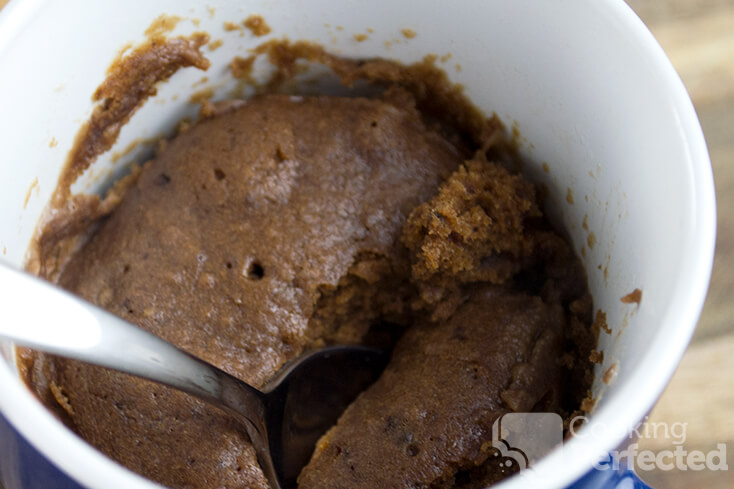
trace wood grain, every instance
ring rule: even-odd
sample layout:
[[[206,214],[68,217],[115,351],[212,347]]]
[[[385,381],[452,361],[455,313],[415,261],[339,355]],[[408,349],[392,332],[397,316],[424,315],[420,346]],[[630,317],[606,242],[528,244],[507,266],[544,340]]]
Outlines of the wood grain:
[[[734,94],[734,30],[734,5],[728,8],[724,8],[689,19],[668,22],[652,27],[657,38],[668,54],[671,60],[684,81],[696,106],[704,106],[731,98]]]
[[[649,418],[649,424],[660,423],[686,423],[686,441],[682,444],[686,450],[712,451],[718,443],[726,443],[728,471],[653,471],[640,474],[654,487],[677,489],[690,488],[731,489],[734,485],[734,350],[734,140],[732,132],[734,128],[734,0],[628,0],[629,4],[648,25],[677,69],[691,96],[703,127],[711,157],[717,193],[717,246],[713,273],[708,298],[694,338],[674,377]],[[657,451],[671,448],[671,440],[659,436],[640,439],[640,448]]]

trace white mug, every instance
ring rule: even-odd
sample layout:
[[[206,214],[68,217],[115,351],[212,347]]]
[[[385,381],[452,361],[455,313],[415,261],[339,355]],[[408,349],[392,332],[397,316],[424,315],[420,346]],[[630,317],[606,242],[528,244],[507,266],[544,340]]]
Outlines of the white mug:
[[[593,488],[622,478],[634,485],[628,472],[592,470],[601,456],[632,442],[631,430],[649,412],[674,371],[692,335],[706,295],[712,264],[715,236],[715,200],[711,168],[701,128],[683,84],[652,35],[622,0],[453,0],[330,1],[326,0],[173,0],[110,2],[75,0],[12,0],[0,14],[0,260],[20,268],[37,221],[50,196],[78,128],[91,113],[91,96],[113,58],[126,43],[140,41],[147,26],[161,13],[182,17],[173,34],[205,31],[224,43],[217,51],[204,51],[213,64],[205,74],[191,67],[174,75],[125,127],[115,147],[96,162],[74,187],[77,191],[95,192],[110,182],[98,177],[123,166],[111,157],[137,138],[150,138],[170,131],[181,118],[196,112],[188,98],[203,75],[222,92],[233,83],[225,68],[229,61],[265,40],[284,36],[318,42],[334,53],[350,57],[384,57],[412,63],[431,53],[452,56],[441,64],[452,80],[463,85],[469,98],[487,114],[495,113],[510,127],[516,125],[523,138],[522,151],[532,163],[522,169],[531,180],[548,187],[548,214],[583,257],[595,308],[605,312],[612,334],[601,333],[600,345],[605,362],[597,366],[594,392],[599,401],[580,433],[534,466],[532,486],[525,477],[511,477],[497,488]],[[125,469],[89,446],[54,418],[19,380],[10,343],[0,343],[0,472],[7,489],[27,489],[82,486],[97,489],[148,489],[159,486]],[[224,31],[223,21],[239,22],[251,14],[261,14],[273,31],[265,38]],[[620,298],[638,287],[643,293],[640,305],[621,303]],[[608,385],[602,379],[610,367],[617,375]],[[414,37],[404,36],[401,29],[412,29]],[[353,35],[366,34],[361,43]]]

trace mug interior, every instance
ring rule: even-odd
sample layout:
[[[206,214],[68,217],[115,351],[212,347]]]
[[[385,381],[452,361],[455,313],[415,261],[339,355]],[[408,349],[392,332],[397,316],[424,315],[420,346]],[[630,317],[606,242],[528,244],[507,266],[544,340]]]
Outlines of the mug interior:
[[[285,37],[319,43],[332,53],[355,58],[385,57],[408,63],[421,60],[426,54],[451,55],[442,65],[452,81],[462,84],[468,97],[487,114],[495,113],[522,134],[521,149],[529,162],[522,170],[532,181],[547,188],[546,210],[554,225],[563,230],[585,266],[596,310],[605,311],[611,334],[601,333],[599,345],[605,358],[595,371],[594,395],[599,399],[587,430],[600,427],[593,437],[579,436],[535,466],[546,487],[564,487],[590,469],[596,458],[621,443],[629,430],[652,407],[685,349],[703,304],[711,268],[715,228],[713,182],[704,140],[689,98],[669,62],[644,25],[621,0],[491,2],[424,0],[419,10],[411,0],[375,2],[313,0],[195,2],[174,0],[115,2],[13,0],[0,15],[0,72],[13,75],[0,77],[0,143],[6,163],[0,185],[0,258],[20,268],[36,223],[54,187],[77,130],[91,112],[91,96],[115,55],[129,42],[141,41],[146,28],[160,13],[182,17],[172,35],[203,31],[224,42],[216,51],[202,50],[213,64],[205,74],[190,67],[171,77],[125,126],[117,143],[74,186],[77,191],[98,192],[151,148],[144,143],[118,160],[114,156],[139,139],[152,139],[170,133],[181,118],[195,116],[197,109],[188,96],[208,86],[222,99],[235,84],[226,65],[267,39]],[[101,456],[61,425],[30,395],[17,378],[11,345],[2,342],[0,368],[0,410],[43,453],[78,480],[91,487],[157,487]],[[262,38],[223,30],[223,21],[238,22],[252,14],[263,15],[273,32]],[[643,292],[641,304],[623,304],[620,298],[638,288]],[[517,488],[522,482],[513,478],[497,487]],[[617,375],[607,386],[602,377],[613,368]],[[414,30],[416,37],[404,37],[402,29]],[[353,35],[365,34],[367,39],[359,43]]]

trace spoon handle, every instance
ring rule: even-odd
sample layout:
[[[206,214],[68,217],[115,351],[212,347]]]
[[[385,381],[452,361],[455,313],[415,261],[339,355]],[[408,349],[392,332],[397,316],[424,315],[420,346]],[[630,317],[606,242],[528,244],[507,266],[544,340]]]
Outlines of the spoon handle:
[[[231,402],[229,375],[213,366],[181,350],[150,333],[49,283],[0,263],[0,307],[5,317],[0,323],[0,337],[31,348],[65,357],[72,358],[151,380],[186,392],[207,401],[219,404]],[[250,386],[252,397],[259,399],[261,393]],[[246,384],[239,382],[247,390]]]
[[[265,415],[264,395],[256,389],[215,367],[181,350],[150,333],[49,283],[0,263],[0,308],[6,318],[0,322],[0,338],[42,351],[83,361],[157,382],[186,392],[229,412],[243,422],[263,468],[274,489],[279,489],[280,485],[269,449]]]

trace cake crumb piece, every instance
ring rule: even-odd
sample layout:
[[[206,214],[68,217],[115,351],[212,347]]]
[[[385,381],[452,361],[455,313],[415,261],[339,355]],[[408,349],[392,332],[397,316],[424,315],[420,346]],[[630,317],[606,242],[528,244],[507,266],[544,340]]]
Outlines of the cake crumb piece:
[[[622,303],[629,304],[634,303],[639,305],[641,301],[642,297],[642,292],[639,288],[635,288],[631,293],[627,294],[620,299]]]
[[[536,204],[534,187],[520,176],[513,175],[499,165],[478,160],[470,160],[460,167],[440,188],[437,196],[416,208],[411,214],[404,229],[402,240],[414,257],[412,267],[414,278],[424,280],[436,275],[472,272],[483,274],[483,279],[493,281],[492,271],[504,255],[519,257],[529,252],[532,245],[524,234],[524,222],[527,218],[541,216]]]
[[[256,36],[260,37],[269,34],[271,30],[270,26],[265,22],[264,18],[260,15],[253,14],[243,21],[243,25],[248,29]]]

